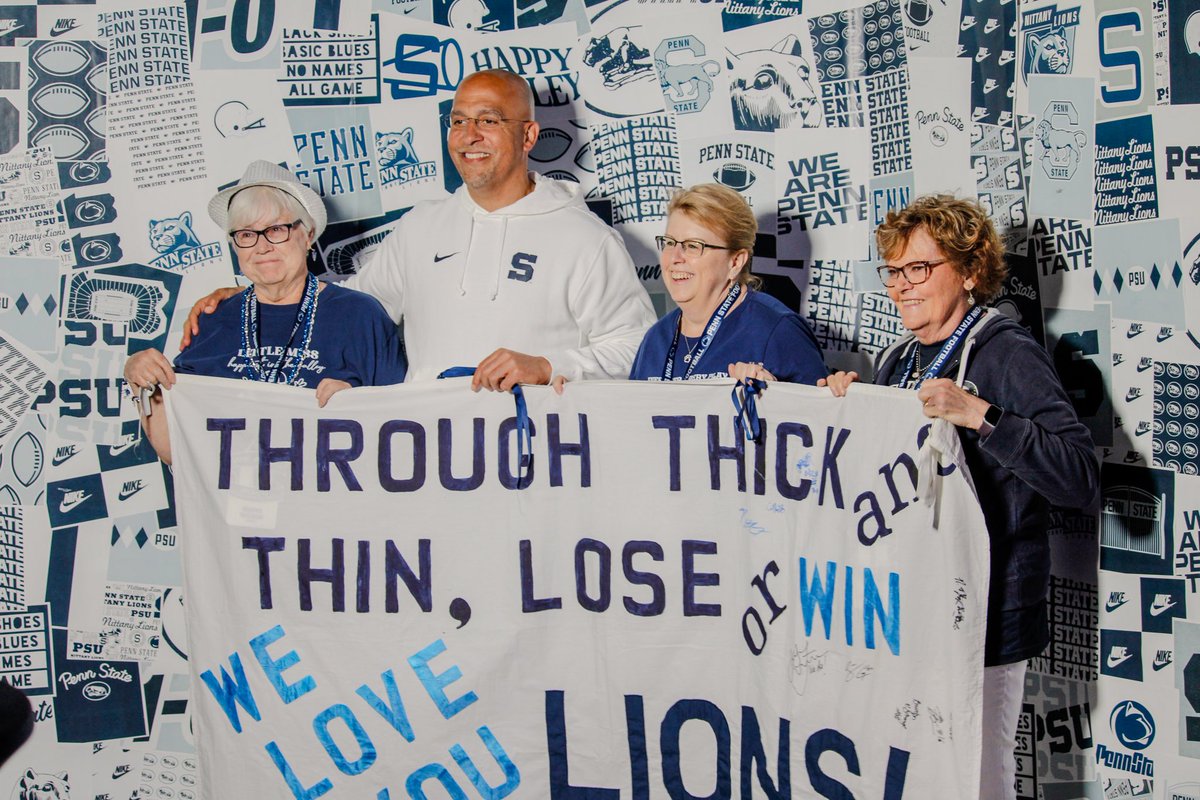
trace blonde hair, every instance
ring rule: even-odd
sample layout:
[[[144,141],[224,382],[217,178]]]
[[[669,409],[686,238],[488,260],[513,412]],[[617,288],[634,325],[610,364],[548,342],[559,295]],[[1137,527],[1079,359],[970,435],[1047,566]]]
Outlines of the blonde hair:
[[[943,194],[919,197],[903,209],[889,211],[884,222],[876,229],[876,240],[880,256],[887,259],[901,252],[917,229],[924,228],[963,279],[973,279],[974,285],[971,291],[985,304],[998,296],[1007,273],[1003,245],[989,216],[977,202]]]
[[[739,193],[723,185],[715,183],[706,183],[679,190],[672,197],[667,208],[668,214],[679,210],[725,238],[724,244],[731,252],[746,251],[747,259],[737,277],[738,284],[756,290],[763,284],[759,277],[751,274],[750,270],[758,227],[753,211]]]

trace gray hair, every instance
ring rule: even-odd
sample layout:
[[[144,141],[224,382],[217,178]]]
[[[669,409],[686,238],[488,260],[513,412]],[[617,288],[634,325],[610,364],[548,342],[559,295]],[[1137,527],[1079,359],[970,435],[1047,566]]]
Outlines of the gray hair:
[[[255,185],[238,192],[230,200],[228,212],[228,222],[229,232],[247,227],[263,217],[283,217],[288,222],[299,219],[311,235],[315,227],[313,219],[302,204],[291,194],[269,186]]]

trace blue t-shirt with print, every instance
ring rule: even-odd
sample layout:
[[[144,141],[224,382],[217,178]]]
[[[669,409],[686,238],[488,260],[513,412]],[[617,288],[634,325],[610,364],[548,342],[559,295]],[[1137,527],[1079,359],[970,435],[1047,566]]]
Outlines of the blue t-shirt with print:
[[[819,344],[805,320],[774,297],[750,290],[743,301],[727,314],[710,346],[697,364],[690,379],[728,377],[727,365],[738,362],[758,362],[780,381],[811,384],[827,375]],[[632,380],[661,380],[666,359],[679,324],[681,313],[678,309],[658,321],[645,335],[633,364],[630,376]],[[681,380],[689,365],[683,361],[688,348],[681,335],[676,351],[672,378]]]
[[[308,350],[304,354],[294,385],[315,389],[323,378],[332,378],[345,381],[353,386],[391,385],[402,382],[408,368],[398,330],[378,301],[369,295],[327,283],[318,295],[316,315]],[[222,302],[211,316],[202,318],[200,332],[173,362],[177,372],[240,379],[252,379],[247,360],[241,351],[243,294],[239,294]],[[299,304],[274,305],[259,303],[260,345],[268,349],[268,357],[273,363],[293,331]],[[301,330],[297,332],[282,366],[283,374],[290,375],[296,358],[301,356]]]

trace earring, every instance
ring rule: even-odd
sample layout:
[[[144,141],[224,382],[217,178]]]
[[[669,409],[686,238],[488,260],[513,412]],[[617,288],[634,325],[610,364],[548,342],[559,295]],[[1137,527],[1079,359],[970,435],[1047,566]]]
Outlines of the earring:
[[[976,300],[971,290],[968,290],[967,302],[969,306],[973,306],[976,304]]]

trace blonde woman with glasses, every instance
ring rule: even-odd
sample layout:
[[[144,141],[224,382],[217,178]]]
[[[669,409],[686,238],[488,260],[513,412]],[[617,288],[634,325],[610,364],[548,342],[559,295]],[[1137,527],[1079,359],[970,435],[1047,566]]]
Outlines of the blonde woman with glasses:
[[[666,232],[657,238],[663,282],[678,308],[651,327],[641,344],[630,374],[632,380],[672,381],[727,377],[814,384],[827,375],[819,345],[806,321],[775,298],[756,290],[760,280],[749,272],[758,225],[751,209],[737,192],[718,184],[702,184],[676,193],[669,204]]]

